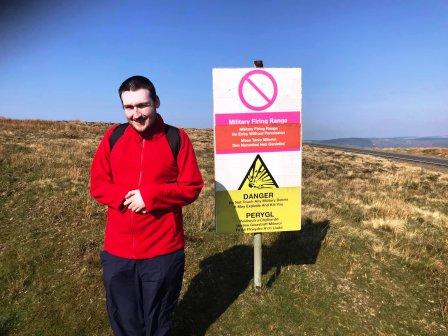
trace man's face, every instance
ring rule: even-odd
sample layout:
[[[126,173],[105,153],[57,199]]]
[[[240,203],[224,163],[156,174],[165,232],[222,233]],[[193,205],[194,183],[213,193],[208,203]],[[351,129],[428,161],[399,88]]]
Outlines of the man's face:
[[[152,100],[150,96],[150,91],[146,89],[140,89],[135,91],[123,91],[121,97],[127,120],[128,120],[132,127],[133,126],[135,130],[139,132],[143,132],[151,127],[156,117],[156,110],[160,104],[159,99],[156,99],[156,101]]]

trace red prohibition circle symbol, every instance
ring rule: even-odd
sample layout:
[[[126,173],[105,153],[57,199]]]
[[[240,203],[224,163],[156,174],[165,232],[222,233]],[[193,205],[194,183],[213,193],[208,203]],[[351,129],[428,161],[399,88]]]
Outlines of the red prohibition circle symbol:
[[[242,103],[248,108],[255,111],[261,111],[266,109],[273,104],[277,97],[278,91],[278,87],[275,78],[271,74],[264,70],[258,69],[250,71],[244,75],[240,81],[239,85],[238,90],[239,97]],[[244,95],[243,91],[243,87],[246,82],[255,89],[255,90],[266,102],[266,104],[260,105],[255,105],[247,100]],[[268,97],[265,92],[263,92],[251,78],[251,76],[257,74],[262,75],[268,78],[268,80],[272,83],[273,89],[272,97]]]

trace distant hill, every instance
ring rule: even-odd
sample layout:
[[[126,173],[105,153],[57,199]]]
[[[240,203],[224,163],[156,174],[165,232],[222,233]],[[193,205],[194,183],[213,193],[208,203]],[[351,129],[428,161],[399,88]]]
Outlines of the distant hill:
[[[406,147],[448,147],[448,136],[435,136],[433,137],[405,137],[383,138],[341,138],[325,140],[312,140],[307,142],[343,146],[367,148],[383,148]]]
[[[375,138],[371,139],[375,147],[381,147],[379,148],[390,147],[448,147],[448,137],[414,137],[416,138],[408,137],[402,137],[398,138]]]
[[[373,143],[371,139],[365,138],[341,138],[337,139],[321,140],[316,141],[312,141],[310,142],[332,145],[346,146],[353,147],[374,147]]]

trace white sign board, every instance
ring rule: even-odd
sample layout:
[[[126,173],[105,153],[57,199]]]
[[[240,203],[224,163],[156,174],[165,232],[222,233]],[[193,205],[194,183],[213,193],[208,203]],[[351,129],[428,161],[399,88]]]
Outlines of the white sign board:
[[[243,69],[213,69],[213,101],[214,107],[216,218],[218,232],[266,232],[300,230],[301,181],[301,68],[245,68]]]

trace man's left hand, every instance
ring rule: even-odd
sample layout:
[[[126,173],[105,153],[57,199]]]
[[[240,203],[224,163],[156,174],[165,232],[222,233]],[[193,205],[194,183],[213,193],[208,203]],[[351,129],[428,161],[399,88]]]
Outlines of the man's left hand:
[[[145,204],[141,195],[140,190],[136,189],[135,190],[131,190],[126,194],[125,199],[123,205],[129,207],[127,208],[135,212],[141,212],[146,213],[146,211],[142,210],[145,208]]]

